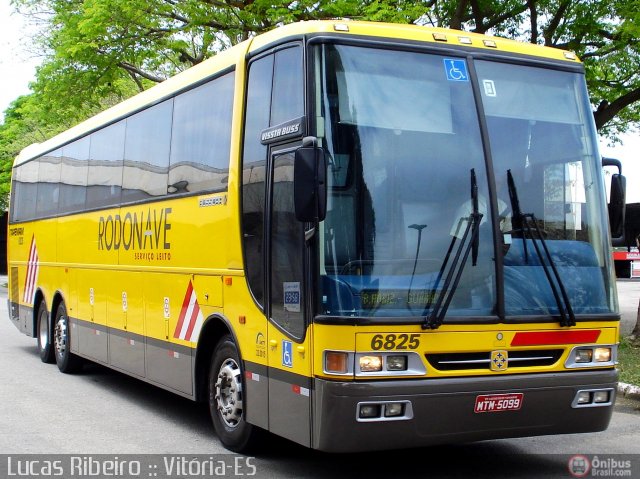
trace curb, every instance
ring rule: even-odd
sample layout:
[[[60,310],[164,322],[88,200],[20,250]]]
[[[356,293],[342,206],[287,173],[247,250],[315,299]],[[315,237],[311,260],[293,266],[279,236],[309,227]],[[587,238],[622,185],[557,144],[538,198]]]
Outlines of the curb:
[[[619,382],[617,388],[618,394],[622,395],[624,398],[636,400],[640,401],[640,387],[630,384]]]

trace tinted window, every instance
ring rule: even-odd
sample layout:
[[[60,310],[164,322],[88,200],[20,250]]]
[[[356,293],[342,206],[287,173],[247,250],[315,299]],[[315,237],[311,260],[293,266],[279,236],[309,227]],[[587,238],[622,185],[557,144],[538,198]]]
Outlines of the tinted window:
[[[294,47],[279,51],[275,54],[274,77],[273,100],[271,116],[271,125],[277,125],[292,119],[303,116],[303,78],[302,51],[301,47]]]
[[[176,97],[174,104],[173,127],[168,192],[173,193],[225,190],[227,189],[233,104],[234,82],[235,74],[232,72]]]
[[[327,216],[321,227],[321,313],[338,316],[423,317],[446,303],[447,313],[453,316],[492,315],[495,302],[495,264],[488,190],[481,137],[472,84],[467,81],[448,81],[443,66],[457,61],[430,54],[341,46],[323,46],[318,56],[324,60],[322,81],[317,83],[322,110],[318,114],[324,118],[324,145],[330,153],[331,163],[328,173]],[[474,175],[477,180],[479,211],[483,216],[478,229],[478,261],[462,253],[470,251],[472,202],[470,186]],[[445,297],[443,286],[448,277],[459,281],[451,296]]]
[[[243,163],[243,182],[242,197],[243,213],[242,224],[247,278],[254,296],[260,304],[264,304],[264,215],[265,201],[266,146],[262,145],[260,141],[260,132],[269,126],[272,73],[273,69],[273,56],[269,56],[253,62],[250,66],[247,99]]]
[[[304,310],[302,298],[304,243],[303,238],[302,223],[296,220],[293,202],[293,176],[294,154],[290,152],[274,157],[273,165],[274,171],[271,217],[271,318],[284,329],[295,337],[300,338],[304,335]]]
[[[90,156],[91,160],[88,175],[87,201],[85,205],[89,208],[108,206],[116,204],[120,201],[125,128],[125,122],[121,121],[91,135]]]
[[[122,202],[133,201],[166,194],[171,136],[173,100],[169,100],[138,113],[127,119],[126,124],[126,140],[124,154],[124,162]]]
[[[615,310],[615,295],[607,281],[610,257],[606,218],[602,213],[602,173],[595,143],[583,75],[541,68],[477,60],[476,65],[481,85],[491,84],[491,89],[481,88],[482,100],[486,115],[498,199],[510,204],[514,230],[509,233],[510,245],[504,257],[505,312],[512,316],[562,314],[562,301],[558,301],[544,264],[547,253],[553,260],[553,266],[560,276],[574,314],[607,314]],[[545,240],[544,254],[540,256],[536,251],[527,227],[540,229]],[[527,218],[517,215],[511,197],[517,197],[519,209]]]
[[[36,209],[38,170],[38,160],[32,160],[15,168],[12,189],[12,221],[23,221],[35,218]]]
[[[42,156],[38,161],[39,165],[36,210],[36,217],[42,217],[57,214],[60,189],[60,175],[61,169],[60,165],[61,157],[61,150],[59,149]]]
[[[88,162],[90,150],[90,137],[85,137],[70,144],[63,147],[62,152],[61,188],[60,199],[60,213],[65,213],[80,210],[84,208],[86,197],[86,191],[88,171]]]

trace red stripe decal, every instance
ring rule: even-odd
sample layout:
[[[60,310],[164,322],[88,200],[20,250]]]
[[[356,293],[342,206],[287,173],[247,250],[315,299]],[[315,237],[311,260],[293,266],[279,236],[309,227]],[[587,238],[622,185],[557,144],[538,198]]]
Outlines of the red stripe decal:
[[[195,327],[200,310],[199,305],[197,301],[195,301],[188,327],[185,337],[186,341],[190,341],[194,328]]]
[[[527,346],[550,345],[572,344],[593,343],[597,341],[601,332],[600,330],[577,330],[573,331],[551,331],[529,332],[520,332],[516,333],[511,343],[511,346]]]
[[[183,303],[180,314],[178,323],[174,332],[174,337],[178,338],[183,325],[190,300],[192,291],[193,291],[193,287],[191,281],[190,281],[184,298]]]
[[[39,258],[34,240],[34,249],[33,254],[32,265],[30,269],[30,276],[31,276],[29,288],[29,297],[27,298],[29,302],[32,300],[35,289],[36,283],[39,264]]]
[[[33,235],[30,247],[29,257],[27,265],[27,271],[25,281],[25,287],[23,301],[29,303],[32,301],[36,285],[39,266],[39,259],[35,239],[35,235]]]
[[[33,248],[33,245],[34,237],[32,237],[31,245],[30,246],[29,257],[27,265],[27,273],[25,277],[25,283],[24,287],[25,295],[25,300],[28,289],[29,277],[29,272],[31,265],[31,260]]]

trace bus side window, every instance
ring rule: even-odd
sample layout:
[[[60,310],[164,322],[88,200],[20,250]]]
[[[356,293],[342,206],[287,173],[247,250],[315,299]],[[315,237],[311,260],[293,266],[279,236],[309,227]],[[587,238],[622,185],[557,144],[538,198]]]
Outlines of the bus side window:
[[[61,184],[60,201],[60,214],[64,214],[76,211],[81,211],[85,206],[87,183],[90,142],[90,137],[86,136],[63,147],[62,158]]]
[[[91,135],[90,154],[90,163],[88,173],[86,207],[88,209],[106,207],[118,204],[120,202],[122,183],[122,169],[124,153],[125,121],[122,120]]]
[[[249,64],[249,68],[245,120],[243,159],[242,216],[242,226],[245,268],[249,285],[255,299],[260,305],[264,305],[264,289],[265,283],[264,266],[265,262],[264,239],[264,219],[266,199],[266,190],[267,146],[261,143],[261,132],[267,128],[302,116],[304,112],[302,72],[302,49],[299,44],[256,59]]]
[[[61,148],[42,156],[39,161],[38,185],[36,207],[36,217],[40,218],[57,214],[58,212],[58,205],[60,185],[60,174]]]
[[[276,52],[275,56],[273,93],[270,126],[274,126],[296,118],[301,117],[304,113],[303,101],[302,60],[302,51],[301,47],[297,46]]]
[[[167,191],[170,194],[190,193],[204,191],[226,191],[228,181],[235,72],[229,72],[202,85],[179,95],[174,100],[169,179]]]
[[[273,54],[252,62],[249,67],[249,74],[245,121],[245,133],[243,155],[242,218],[242,226],[245,268],[249,285],[255,299],[260,305],[264,305],[264,211],[266,200],[265,182],[266,170],[266,157],[267,147],[260,142],[260,132],[269,126],[270,114],[271,90],[273,70]]]
[[[146,199],[150,197],[166,195],[167,189],[167,182],[172,121],[173,100],[171,99],[135,114],[126,120],[126,135],[124,155],[124,167],[122,183],[122,203]]]
[[[302,292],[303,278],[304,246],[302,223],[296,220],[293,201],[293,177],[294,155],[291,151],[286,153],[274,155],[273,163],[274,172],[273,176],[270,239],[271,243],[271,319],[296,338],[302,338],[305,332],[304,315],[304,296]]]
[[[11,220],[15,222],[35,219],[36,215],[36,204],[38,185],[38,173],[39,159],[35,159],[18,166],[14,169],[12,189],[12,216]]]

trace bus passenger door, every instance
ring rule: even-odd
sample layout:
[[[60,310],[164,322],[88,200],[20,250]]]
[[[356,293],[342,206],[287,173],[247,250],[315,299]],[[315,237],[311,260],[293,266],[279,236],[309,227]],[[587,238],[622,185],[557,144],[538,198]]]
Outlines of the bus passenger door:
[[[293,195],[293,171],[295,147],[291,145],[271,152],[269,192],[268,235],[269,250],[267,275],[269,296],[268,354],[269,374],[269,422],[271,431],[306,446],[311,446],[311,401],[312,397],[311,376],[311,333],[307,329],[305,306],[305,249],[303,224],[295,218]]]

